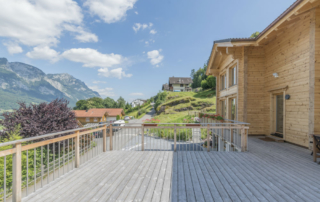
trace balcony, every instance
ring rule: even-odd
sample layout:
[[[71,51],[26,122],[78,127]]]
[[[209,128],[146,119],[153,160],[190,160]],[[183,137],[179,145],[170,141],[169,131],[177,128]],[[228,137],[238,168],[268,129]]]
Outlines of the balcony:
[[[320,196],[320,186],[315,176],[320,172],[318,165],[312,162],[309,150],[286,143],[281,143],[264,141],[257,137],[250,137],[247,141],[247,133],[248,127],[241,123],[204,123],[199,126],[183,124],[162,124],[157,126],[137,125],[128,125],[124,127],[114,127],[106,125],[100,125],[93,128],[78,129],[59,133],[44,135],[48,140],[42,140],[38,137],[0,144],[0,146],[15,145],[14,148],[0,152],[1,158],[8,159],[13,155],[12,165],[7,160],[4,168],[12,166],[13,179],[13,184],[4,183],[8,178],[7,169],[2,170],[2,201],[12,201],[47,201],[317,201]],[[60,136],[67,132],[67,136]]]

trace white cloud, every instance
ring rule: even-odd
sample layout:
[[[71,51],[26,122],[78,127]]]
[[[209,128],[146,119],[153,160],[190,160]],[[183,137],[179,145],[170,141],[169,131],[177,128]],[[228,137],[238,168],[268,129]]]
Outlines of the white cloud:
[[[60,56],[59,57],[59,52],[57,52],[49,47],[47,46],[43,46],[45,47],[34,47],[32,51],[28,52],[27,52],[26,56],[30,58],[35,59],[50,60],[52,62],[56,62],[58,61]]]
[[[145,41],[145,44],[148,45],[149,45],[149,41]]]
[[[131,96],[143,96],[145,94],[141,93],[130,93]]]
[[[138,15],[138,13],[139,12],[135,11],[135,14]]]
[[[122,79],[124,77],[130,77],[133,75],[131,74],[126,74],[123,70],[122,68],[118,68],[110,70],[107,68],[101,68],[98,70],[99,74],[100,75],[106,77],[114,77],[120,79]]]
[[[23,52],[22,48],[16,43],[12,42],[7,42],[9,43],[4,43],[2,44],[6,46],[8,51],[10,54],[14,54]]]
[[[114,65],[120,64],[122,61],[123,57],[120,55],[112,53],[110,54],[105,54],[101,53],[94,49],[88,48],[74,48],[66,51],[61,54],[61,56],[71,61],[83,63],[84,68],[85,67],[102,67],[104,68],[111,67]]]
[[[70,0],[49,1],[45,0],[36,0],[38,1],[30,0],[11,0],[9,1],[1,0],[0,25],[0,36],[10,38],[14,40],[18,43],[30,46],[54,46],[58,43],[64,30],[70,31],[65,27],[72,26],[76,26],[76,34],[75,38],[83,42],[90,41],[95,41],[96,39],[93,34],[83,30],[83,28],[79,27],[83,22],[83,15],[80,7],[76,1]]]
[[[161,62],[164,58],[164,56],[159,53],[163,50],[159,49],[159,50],[155,50],[147,52],[148,57],[150,60],[150,62],[152,65],[156,65]]]
[[[85,31],[83,27],[79,26],[68,25],[64,25],[65,29],[71,32],[72,32],[76,33],[75,38],[81,42],[98,42],[98,38],[95,34]]]
[[[113,93],[113,88],[100,88],[97,86],[90,86],[88,87],[94,91],[98,92],[101,95],[99,96],[106,97],[114,97],[115,95],[114,91]]]
[[[88,7],[91,14],[99,16],[104,22],[108,23],[112,23],[125,19],[126,15],[126,12],[131,9],[132,9],[137,0],[86,0],[83,5],[86,7]]]
[[[150,29],[150,34],[156,34],[158,32],[154,29],[152,29],[151,31]]]
[[[94,81],[92,83],[96,84],[103,83],[107,83],[104,81]]]
[[[147,28],[151,28],[153,25],[153,23],[145,24],[147,23],[140,24],[142,23],[135,23],[133,26],[133,30],[137,33],[141,28],[143,30]]]

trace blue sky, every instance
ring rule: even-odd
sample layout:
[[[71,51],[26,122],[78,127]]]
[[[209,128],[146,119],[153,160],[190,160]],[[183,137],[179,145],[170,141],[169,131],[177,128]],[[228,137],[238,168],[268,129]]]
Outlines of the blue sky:
[[[197,69],[203,66],[209,56],[214,40],[236,37],[249,37],[254,31],[261,31],[267,26],[295,1],[293,0],[270,0],[266,1],[246,0],[202,0],[198,1],[184,0],[77,0],[58,0],[54,1],[42,0],[0,0],[2,7],[0,15],[0,57],[6,57],[11,62],[15,61],[24,62],[35,66],[47,73],[68,73],[83,81],[90,87],[100,93],[103,98],[109,96],[115,99],[121,96],[130,101],[136,98],[148,98],[156,94],[161,88],[162,84],[167,82],[169,76],[184,77],[189,76],[191,69]]]

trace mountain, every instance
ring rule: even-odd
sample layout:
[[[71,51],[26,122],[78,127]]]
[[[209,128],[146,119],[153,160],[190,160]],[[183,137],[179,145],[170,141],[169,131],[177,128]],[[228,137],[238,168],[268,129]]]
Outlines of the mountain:
[[[77,79],[70,75],[65,73],[59,74],[46,74],[36,67],[26,64],[18,62],[10,62],[5,58],[0,58],[0,111],[3,110],[13,109],[18,108],[17,101],[24,101],[28,103],[32,103],[49,102],[57,98],[67,98],[70,102],[70,107],[73,107],[78,100],[93,97],[100,97],[99,93],[96,92],[87,87],[85,83],[78,79]]]

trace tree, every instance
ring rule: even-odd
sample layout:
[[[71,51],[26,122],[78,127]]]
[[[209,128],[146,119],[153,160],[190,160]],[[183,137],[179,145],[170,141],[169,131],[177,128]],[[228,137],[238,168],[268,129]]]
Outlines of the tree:
[[[212,89],[214,89],[216,86],[216,78],[210,75],[211,76],[208,76],[206,80],[207,82],[208,87]]]
[[[103,100],[103,104],[105,108],[115,108],[113,107],[117,105],[117,104],[115,100],[109,97],[108,97]]]
[[[251,38],[255,38],[261,33],[257,31],[253,33],[250,37]]]
[[[118,100],[117,101],[117,107],[120,108],[124,109],[125,107],[125,105],[126,101],[124,100],[125,99],[120,96]]]
[[[120,115],[117,115],[116,118],[116,120],[120,120]]]
[[[203,80],[202,79],[201,84],[202,89],[207,89],[209,87],[207,83],[207,80]]]
[[[0,133],[1,139],[8,138],[8,134],[13,131],[15,131],[15,129],[19,124],[21,127],[20,136],[24,138],[29,137],[40,136],[49,133],[58,132],[66,130],[73,129],[78,127],[74,112],[68,107],[69,102],[65,99],[56,99],[49,103],[31,104],[30,103],[28,107],[25,102],[19,102],[19,109],[13,112],[7,112],[3,114],[4,120],[0,120],[0,125],[4,125],[4,131]]]
[[[105,108],[103,102],[104,100],[102,98],[98,97],[94,97],[90,98],[86,101],[88,101],[88,105],[90,101],[90,106],[88,106],[88,109],[95,108]]]
[[[85,100],[80,100],[76,102],[76,107],[75,105],[74,110],[87,110],[88,109],[87,106],[87,102],[89,101]]]

